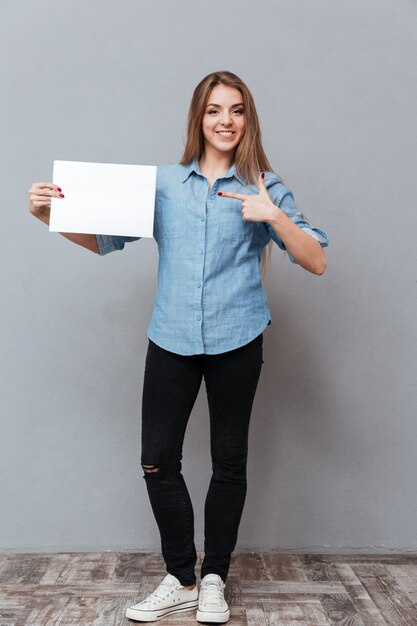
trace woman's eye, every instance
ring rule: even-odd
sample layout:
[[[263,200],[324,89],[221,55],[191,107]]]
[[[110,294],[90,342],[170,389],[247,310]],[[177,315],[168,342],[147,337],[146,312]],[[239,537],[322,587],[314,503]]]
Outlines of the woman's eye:
[[[235,110],[234,113],[236,113],[243,114],[243,110]],[[216,113],[218,112],[216,110],[212,110],[208,112],[209,114]]]

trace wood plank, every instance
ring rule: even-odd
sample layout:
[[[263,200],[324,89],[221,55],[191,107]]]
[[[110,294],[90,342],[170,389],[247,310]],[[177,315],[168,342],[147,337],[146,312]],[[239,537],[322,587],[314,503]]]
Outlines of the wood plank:
[[[417,624],[417,609],[407,594],[403,592],[393,576],[391,576],[383,564],[374,564],[370,565],[373,575],[378,570],[378,575],[368,576],[367,565],[358,566],[356,563],[352,568],[356,573],[383,617],[390,626],[408,626]]]
[[[45,584],[55,584],[58,580],[62,573],[65,568],[67,568],[69,563],[72,558],[72,555],[63,553],[53,554],[49,562],[49,565],[39,582]]]
[[[23,553],[21,554],[9,554],[8,558],[3,563],[0,573],[0,583],[38,583],[43,577],[48,568],[54,555],[32,554],[34,553]]]
[[[325,581],[338,580],[338,576],[335,567],[335,563],[322,555],[305,555],[301,558],[306,574],[307,580]]]
[[[24,626],[48,626],[57,623],[57,619],[68,602],[68,596],[55,596],[52,598],[38,597],[27,599],[27,614],[24,621]]]
[[[90,626],[95,620],[97,616],[97,607],[99,603],[99,598],[92,596],[80,596],[70,598],[65,606],[63,606],[55,618],[46,623],[46,626]],[[34,623],[33,626],[38,626],[39,623]],[[32,626],[29,621],[28,626]]]
[[[372,624],[372,626],[387,626],[387,623],[380,613],[379,610],[349,563],[334,562],[333,565],[351,600],[358,614],[365,624]]]
[[[250,552],[248,553],[238,553],[236,556],[238,570],[239,576],[241,580],[262,580],[264,576],[263,564],[261,556],[259,553]]]
[[[0,626],[24,626],[26,623],[27,609],[0,609]]]
[[[112,578],[113,582],[139,582],[142,578],[148,574],[150,570],[147,555],[142,553],[117,553],[117,561],[114,569]]]
[[[302,594],[342,594],[346,593],[344,587],[340,581],[274,581],[256,580],[254,581],[242,580],[241,583],[242,592],[245,598],[249,596],[254,599],[260,596],[268,597],[272,594],[278,595],[283,594],[297,593]]]
[[[102,597],[97,606],[97,617],[91,626],[126,626],[134,624],[134,622],[125,617],[126,608],[138,602],[142,598],[138,598],[136,594],[129,594],[131,595]]]
[[[140,588],[143,584],[133,583],[115,583],[111,582],[95,583],[83,582],[79,584],[65,584],[47,585],[41,584],[36,586],[33,592],[33,596],[48,596],[67,595],[68,598],[83,595],[87,595],[95,596],[100,595],[104,596],[109,595],[124,595],[133,593],[137,593],[138,587]],[[156,580],[145,579],[144,585],[150,589],[155,586]],[[11,587],[7,585],[2,585],[2,587]],[[160,577],[156,578],[160,581]]]
[[[268,626],[267,617],[265,614],[262,602],[254,602],[250,601],[245,603],[245,608],[246,622],[247,626]]]
[[[105,582],[111,580],[114,576],[114,572],[117,565],[118,558],[115,553],[77,553],[70,558],[58,577],[56,581],[57,584],[66,583],[70,584],[76,582],[80,583],[83,582],[88,583],[93,582]]]
[[[287,625],[296,626],[330,626],[334,623],[344,623],[342,622],[329,622],[320,604],[316,602],[307,602],[302,604],[286,603],[278,603],[274,606],[264,604],[264,610],[267,620],[268,626],[283,626]]]
[[[260,555],[262,566],[262,579],[268,580],[306,581],[308,579],[303,561],[299,555],[271,553],[262,552]]]

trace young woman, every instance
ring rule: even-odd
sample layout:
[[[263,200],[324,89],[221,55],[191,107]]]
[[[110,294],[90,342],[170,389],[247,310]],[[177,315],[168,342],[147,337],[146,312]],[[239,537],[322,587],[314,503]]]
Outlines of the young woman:
[[[154,236],[159,248],[158,288],[149,328],[142,400],[142,440],[141,463],[152,510],[160,533],[162,553],[168,573],[148,597],[127,609],[126,616],[135,621],[155,621],[169,615],[197,608],[196,620],[225,623],[231,615],[223,594],[232,553],[235,547],[247,489],[246,475],[249,421],[263,361],[263,331],[272,321],[261,279],[274,241],[293,261],[314,274],[323,275],[327,264],[323,248],[328,245],[327,233],[312,225],[295,206],[292,192],[273,171],[263,150],[257,113],[250,91],[239,77],[229,71],[217,71],[204,77],[194,91],[189,111],[187,141],[181,162],[158,167],[155,209]],[[210,417],[210,442],[212,473],[204,508],[205,537],[200,589],[196,586],[193,506],[181,471],[182,448],[186,427],[204,376]],[[125,243],[140,239],[135,237],[62,233],[65,237],[101,255],[124,248]],[[48,224],[51,196],[63,197],[62,190],[54,183],[35,183],[29,191],[30,212]]]

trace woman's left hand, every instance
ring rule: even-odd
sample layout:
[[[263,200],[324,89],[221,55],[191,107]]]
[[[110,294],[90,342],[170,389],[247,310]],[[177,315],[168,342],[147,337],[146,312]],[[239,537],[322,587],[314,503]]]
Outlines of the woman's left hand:
[[[259,194],[255,195],[249,195],[223,191],[217,193],[221,197],[228,197],[238,199],[242,201],[242,210],[241,212],[243,221],[258,221],[269,222],[275,219],[282,210],[274,204],[270,198],[261,173],[259,174],[257,183],[259,190]]]

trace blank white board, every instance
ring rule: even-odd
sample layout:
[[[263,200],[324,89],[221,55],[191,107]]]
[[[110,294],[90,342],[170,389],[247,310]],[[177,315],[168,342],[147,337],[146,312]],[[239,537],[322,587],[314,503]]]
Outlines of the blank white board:
[[[65,198],[52,197],[49,231],[146,237],[153,237],[153,232],[157,166],[85,162],[54,160],[52,182],[61,188]]]

